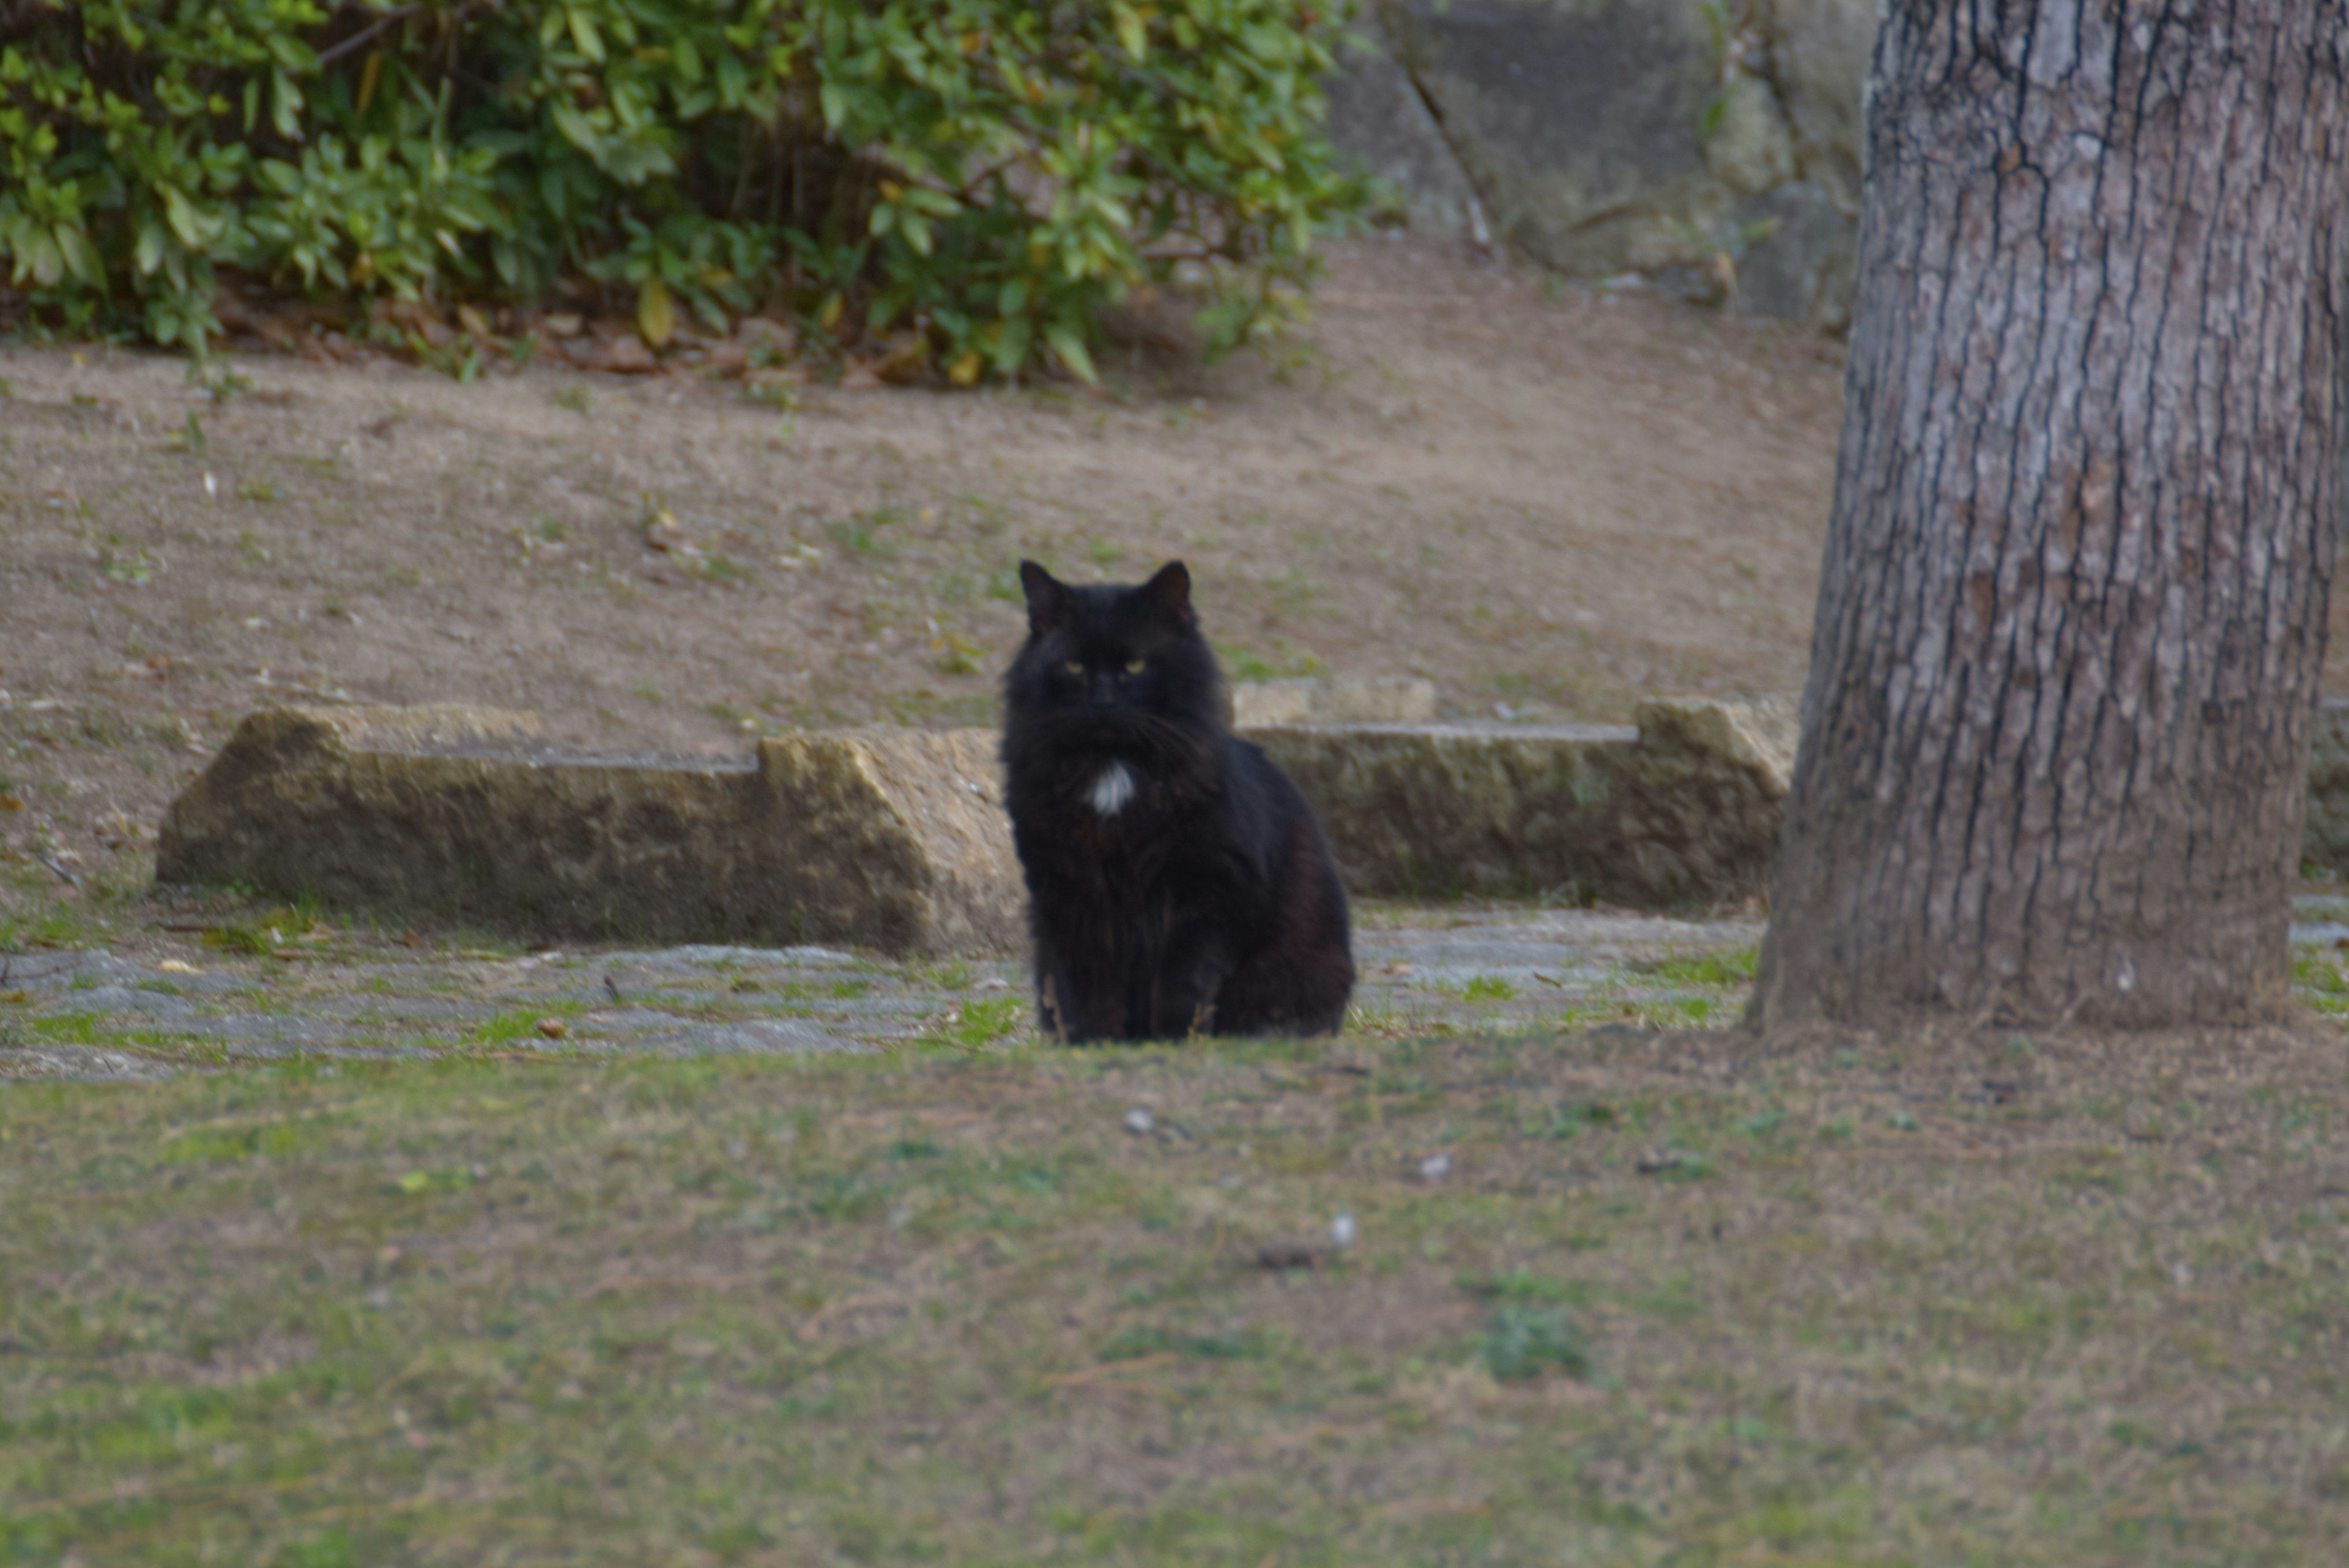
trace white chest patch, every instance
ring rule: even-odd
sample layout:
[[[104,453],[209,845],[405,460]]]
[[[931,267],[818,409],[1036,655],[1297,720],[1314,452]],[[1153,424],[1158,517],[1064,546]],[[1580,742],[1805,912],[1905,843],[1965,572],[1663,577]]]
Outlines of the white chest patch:
[[[1097,778],[1087,791],[1086,799],[1098,815],[1104,817],[1113,816],[1131,802],[1136,791],[1135,780],[1130,769],[1123,762],[1112,762]]]

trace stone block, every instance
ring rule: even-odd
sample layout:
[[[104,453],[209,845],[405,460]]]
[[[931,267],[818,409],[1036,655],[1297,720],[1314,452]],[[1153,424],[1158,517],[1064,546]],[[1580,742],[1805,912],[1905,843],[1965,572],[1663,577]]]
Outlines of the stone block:
[[[1708,167],[1701,130],[1718,77],[1707,26],[1694,1],[1651,5],[1591,0],[1389,0],[1379,12],[1398,59],[1412,75],[1499,231],[1549,265],[1573,275],[1593,276],[1701,259],[1688,228],[1727,209],[1731,197]]]
[[[471,709],[290,708],[256,712],[171,807],[158,839],[160,881],[244,883],[273,895],[471,921],[544,938],[849,944],[895,954],[1022,952],[1024,891],[1002,809],[993,732],[887,730],[802,732],[762,741],[754,757],[731,762],[580,755],[547,745],[530,715]],[[1433,700],[1424,681],[1282,685],[1288,710],[1340,722],[1243,725],[1292,775],[1319,812],[1350,888],[1389,896],[1556,893],[1640,908],[1672,907],[1759,891],[1773,846],[1794,748],[1792,703],[1676,701],[1643,704],[1634,727],[1362,722],[1357,715],[1425,714]]]
[[[1547,894],[1644,908],[1672,907],[1763,891],[1791,770],[1794,743],[1792,702],[1672,700],[1642,704],[1634,727],[1506,724],[1275,725],[1245,732],[1288,771],[1317,810],[1350,888],[1384,897]]]
[[[1637,272],[1689,296],[1836,329],[1848,321],[1864,130],[1863,86],[1877,23],[1875,0],[1775,0],[1730,14],[1704,0],[1379,0],[1364,9],[1368,51],[1350,51],[1330,88],[1332,141],[1399,188],[1414,222],[1452,233],[1472,195],[1495,232],[1558,272],[1590,279]]]
[[[157,878],[169,882],[241,881],[273,894],[460,919],[543,936],[845,942],[895,953],[1018,950],[1023,928],[1021,888],[1000,805],[993,736],[977,732],[863,731],[795,735],[762,742],[755,760],[732,763],[576,755],[545,746],[531,716],[479,709],[292,708],[254,713],[171,807],[159,836]]]
[[[1425,234],[1454,237],[1472,234],[1475,225],[1469,215],[1476,193],[1413,81],[1389,51],[1373,16],[1357,31],[1356,41],[1340,49],[1340,69],[1326,80],[1328,136],[1340,156],[1389,186],[1401,203],[1402,215],[1413,229]]]
[[[1792,130],[1803,179],[1824,189],[1845,210],[1856,214],[1860,195],[1865,139],[1865,86],[1879,18],[1880,0],[1772,0],[1766,14],[1771,74]]]
[[[1243,683],[1232,688],[1235,727],[1241,728],[1284,724],[1410,723],[1433,720],[1435,711],[1435,690],[1429,680],[1408,677],[1352,680],[1300,679]]]
[[[1824,188],[1806,182],[1783,185],[1741,204],[1734,214],[1737,233],[1754,236],[1743,244],[1735,266],[1736,289],[1729,303],[1738,314],[1806,322],[1831,332],[1846,329],[1855,292],[1856,221]]]

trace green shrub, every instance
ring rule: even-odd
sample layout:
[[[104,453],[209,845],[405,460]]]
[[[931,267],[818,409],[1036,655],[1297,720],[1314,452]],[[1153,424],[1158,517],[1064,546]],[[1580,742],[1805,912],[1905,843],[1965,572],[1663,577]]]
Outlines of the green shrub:
[[[566,274],[625,294],[647,340],[666,343],[687,311],[721,330],[730,315],[777,301],[804,315],[818,350],[874,334],[961,384],[1052,358],[1085,377],[1098,312],[1136,285],[1182,277],[1209,289],[1203,322],[1215,352],[1274,327],[1311,270],[1313,230],[1360,207],[1361,188],[1334,171],[1321,133],[1319,87],[1341,19],[1320,0],[149,0],[129,4],[0,0],[0,253],[47,330],[131,333],[202,351],[222,273],[329,299],[535,302]]]

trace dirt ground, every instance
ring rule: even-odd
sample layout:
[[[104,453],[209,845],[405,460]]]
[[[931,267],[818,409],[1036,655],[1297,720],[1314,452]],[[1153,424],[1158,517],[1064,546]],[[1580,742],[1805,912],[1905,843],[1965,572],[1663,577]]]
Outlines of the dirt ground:
[[[1164,330],[1173,312],[1140,313],[1101,393],[1061,386],[969,394],[805,387],[792,412],[746,400],[743,383],[688,372],[626,377],[540,368],[460,382],[391,360],[335,367],[264,352],[232,355],[202,388],[182,358],[94,348],[0,348],[0,792],[24,803],[0,833],[84,857],[150,827],[174,787],[247,710],[281,698],[481,702],[538,709],[556,735],[604,748],[724,749],[757,725],[993,722],[995,677],[1020,635],[1015,563],[1029,555],[1083,579],[1132,577],[1176,555],[1192,565],[1206,622],[1235,674],[1425,674],[1452,714],[1611,719],[1651,691],[1754,692],[1799,684],[1838,419],[1839,347],[1638,295],[1604,296],[1419,240],[1363,239],[1336,250],[1306,356],[1285,371],[1245,356],[1209,370]]]

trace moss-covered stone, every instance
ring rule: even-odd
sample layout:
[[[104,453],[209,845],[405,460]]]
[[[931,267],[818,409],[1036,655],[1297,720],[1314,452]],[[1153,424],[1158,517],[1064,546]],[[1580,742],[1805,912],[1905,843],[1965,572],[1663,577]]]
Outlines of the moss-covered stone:
[[[211,766],[172,805],[159,837],[159,880],[245,883],[275,894],[467,919],[538,934],[847,942],[895,953],[1007,950],[1019,942],[1020,888],[997,791],[991,737],[975,732],[847,732],[771,740],[750,764],[572,756],[545,748],[530,716],[480,709],[275,709],[250,716]]]
[[[1475,725],[1275,726],[1247,732],[1289,772],[1318,811],[1350,888],[1378,895],[1480,894],[1518,897],[1544,892],[1648,908],[1754,893],[1763,888],[1790,772],[1793,744],[1790,704],[1669,700],[1641,706],[1637,727]]]
[[[296,709],[256,712],[171,808],[159,838],[158,877],[175,882],[241,882],[274,894],[473,920],[541,935],[851,943],[891,953],[1019,952],[1024,894],[1000,802],[995,735],[983,730],[812,732],[770,739],[740,763],[581,756],[549,747],[530,715],[471,709]],[[1637,727],[1392,724],[1275,725],[1245,729],[1289,771],[1320,815],[1350,885],[1363,893],[1525,895],[1552,890],[1636,907],[1669,906],[1759,890],[1766,869],[1793,753],[1792,711],[1785,704],[1662,701],[1639,709]],[[1408,706],[1422,694],[1396,686],[1384,695]]]

